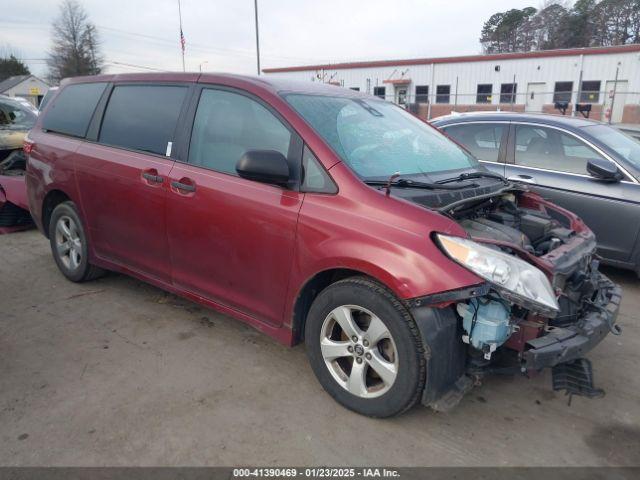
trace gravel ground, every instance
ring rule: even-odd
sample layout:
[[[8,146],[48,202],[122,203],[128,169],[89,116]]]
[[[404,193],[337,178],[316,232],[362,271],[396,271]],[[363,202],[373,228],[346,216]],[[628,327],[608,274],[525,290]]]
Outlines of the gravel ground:
[[[287,348],[234,320],[125,276],[113,274],[99,280],[80,285],[67,282],[54,266],[46,239],[35,231],[0,236],[0,465],[24,466],[209,465],[436,465],[440,466],[501,465],[519,466],[588,465],[640,466],[640,281],[630,272],[606,270],[625,290],[619,322],[625,330],[621,337],[609,336],[590,356],[594,364],[596,385],[608,391],[605,398],[592,400],[575,397],[569,407],[567,397],[551,391],[549,372],[532,379],[495,376],[469,394],[453,412],[444,415],[419,406],[398,419],[372,420],[345,410],[324,393],[309,367],[303,347]]]

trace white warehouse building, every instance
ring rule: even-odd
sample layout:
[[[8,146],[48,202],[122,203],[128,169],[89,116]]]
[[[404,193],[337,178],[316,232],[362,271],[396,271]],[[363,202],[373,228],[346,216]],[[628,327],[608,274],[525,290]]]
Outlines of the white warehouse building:
[[[456,111],[505,110],[583,115],[599,120],[609,120],[618,123],[640,123],[640,44],[618,46],[540,51],[532,52],[398,60],[370,61],[263,69],[263,74],[298,80],[323,82],[369,93],[405,106],[423,118],[429,119]]]

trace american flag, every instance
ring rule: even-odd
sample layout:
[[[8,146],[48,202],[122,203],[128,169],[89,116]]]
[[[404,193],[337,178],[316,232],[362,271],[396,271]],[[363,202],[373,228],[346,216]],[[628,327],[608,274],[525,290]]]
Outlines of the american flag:
[[[180,30],[180,41],[183,54],[185,51],[185,49],[186,41],[181,27]]]

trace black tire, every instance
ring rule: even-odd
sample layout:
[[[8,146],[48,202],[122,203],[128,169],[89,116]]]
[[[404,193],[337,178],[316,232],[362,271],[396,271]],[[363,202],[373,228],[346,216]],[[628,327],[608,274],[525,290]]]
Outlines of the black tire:
[[[74,203],[70,201],[66,201],[56,206],[51,215],[48,228],[50,244],[54,259],[58,267],[65,277],[74,282],[83,282],[92,280],[101,276],[106,272],[104,270],[89,263],[88,258],[88,242],[83,225]],[[60,237],[56,231],[58,224],[61,219],[68,220],[74,222],[74,231],[78,234],[74,237],[79,239],[79,244],[76,248],[79,253],[79,260],[76,265],[61,254],[57,246],[57,243]]]
[[[346,407],[358,413],[373,417],[388,417],[401,414],[410,408],[419,400],[425,385],[426,362],[424,350],[418,329],[411,315],[401,302],[384,286],[366,277],[352,277],[334,283],[321,292],[313,303],[306,320],[305,329],[305,342],[310,363],[319,381],[328,393],[337,401]],[[394,355],[397,360],[395,379],[379,397],[367,398],[353,394],[335,378],[322,353],[321,339],[325,338],[327,327],[335,336],[335,323],[331,328],[331,313],[340,306],[346,306],[360,314],[355,306],[364,308],[382,320],[392,338]],[[351,362],[351,369],[357,359],[353,353],[353,358],[341,357],[340,361],[346,366]],[[368,389],[369,373],[365,373],[365,388]],[[339,375],[343,374],[343,367],[338,367]],[[364,357],[360,357],[360,364],[366,363]],[[338,341],[344,341],[344,334]],[[362,314],[365,320],[368,314]],[[366,369],[374,368],[368,365]],[[350,351],[354,350],[353,343]]]

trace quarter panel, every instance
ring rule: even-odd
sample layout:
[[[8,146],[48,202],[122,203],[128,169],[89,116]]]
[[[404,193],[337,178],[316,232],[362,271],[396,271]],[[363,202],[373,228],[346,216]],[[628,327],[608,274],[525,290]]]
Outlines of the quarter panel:
[[[75,154],[82,142],[78,139],[55,134],[45,133],[38,129],[34,129],[29,134],[29,138],[33,143],[33,147],[27,161],[27,171],[25,177],[29,207],[31,214],[41,231],[45,232],[46,227],[42,223],[42,209],[44,199],[48,193],[54,190],[59,190],[66,194],[70,199],[80,207],[80,203],[75,176],[74,164]]]

